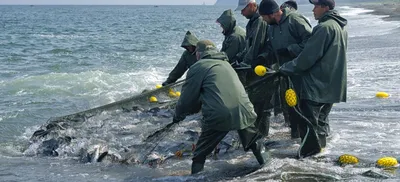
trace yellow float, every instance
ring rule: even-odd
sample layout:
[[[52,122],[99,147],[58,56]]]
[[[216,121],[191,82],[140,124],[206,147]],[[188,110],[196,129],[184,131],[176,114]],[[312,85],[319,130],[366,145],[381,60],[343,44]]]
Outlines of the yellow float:
[[[150,102],[157,102],[158,101],[156,97],[155,96],[151,96],[149,99]]]
[[[177,97],[176,93],[174,92],[169,92],[169,96],[172,97]]]
[[[381,158],[376,161],[376,165],[377,167],[388,168],[398,167],[399,165],[397,159],[393,157],[383,157]]]
[[[297,97],[295,91],[292,89],[288,89],[285,93],[285,99],[288,105],[288,106],[293,107],[297,105]]]
[[[389,94],[385,92],[377,92],[376,95],[377,98],[388,98],[389,96]]]
[[[267,71],[266,67],[262,66],[263,65],[259,65],[254,68],[254,72],[259,76],[264,76],[265,75]]]
[[[175,96],[179,97],[181,94],[182,93],[178,91],[174,93],[177,95]]]
[[[352,165],[357,164],[359,163],[359,159],[356,157],[352,155],[348,154],[344,154],[340,156],[339,155],[338,161],[340,165]]]
[[[158,89],[162,87],[162,85],[161,84],[157,84],[156,87]]]

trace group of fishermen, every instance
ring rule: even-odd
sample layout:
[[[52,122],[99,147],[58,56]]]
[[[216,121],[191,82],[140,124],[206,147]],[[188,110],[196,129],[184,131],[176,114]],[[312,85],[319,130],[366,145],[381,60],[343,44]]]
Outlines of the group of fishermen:
[[[345,28],[347,21],[335,11],[335,0],[309,0],[314,6],[313,12],[318,24],[313,29],[307,19],[297,11],[296,1],[290,0],[279,6],[275,0],[262,0],[259,5],[253,0],[239,0],[237,9],[249,20],[245,31],[238,26],[231,10],[224,11],[217,21],[223,29],[224,39],[221,50],[217,50],[213,42],[206,40],[199,41],[191,32],[187,32],[181,46],[185,49],[178,63],[169,75],[163,85],[167,85],[175,82],[188,70],[181,94],[176,107],[173,122],[177,123],[185,119],[187,115],[202,111],[203,118],[201,122],[202,131],[193,153],[191,173],[195,174],[203,170],[206,158],[229,132],[236,129],[245,151],[251,150],[262,167],[268,162],[269,158],[264,145],[264,137],[268,136],[269,130],[269,120],[273,109],[280,106],[286,119],[290,124],[292,138],[301,138],[302,142],[297,157],[302,158],[318,154],[326,145],[326,138],[330,133],[328,116],[333,104],[346,101],[347,63],[346,53],[347,47],[347,32]],[[289,87],[296,91],[298,99],[298,105],[294,108],[288,107],[284,100],[284,93]],[[273,76],[266,78],[258,76],[252,71],[258,65],[262,65],[275,71]]]

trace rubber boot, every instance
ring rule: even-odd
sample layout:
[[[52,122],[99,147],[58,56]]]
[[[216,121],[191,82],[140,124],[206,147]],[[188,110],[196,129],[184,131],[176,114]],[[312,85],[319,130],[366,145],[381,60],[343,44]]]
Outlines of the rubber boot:
[[[319,137],[319,141],[321,148],[325,148],[326,146],[326,135],[318,135]]]
[[[192,162],[191,170],[191,174],[196,174],[202,171],[203,171],[204,167],[204,163],[194,162]]]
[[[252,151],[257,160],[260,165],[260,166],[264,166],[270,159],[269,153],[266,150],[263,142],[262,139],[261,139],[252,144],[252,146],[250,148]]]
[[[300,135],[298,130],[297,127],[291,127],[291,138],[294,139],[300,138]]]
[[[312,156],[321,152],[321,147],[319,138],[315,131],[310,127],[307,131],[306,134],[302,140],[302,143],[299,149],[298,153],[298,157],[299,159],[308,157]]]

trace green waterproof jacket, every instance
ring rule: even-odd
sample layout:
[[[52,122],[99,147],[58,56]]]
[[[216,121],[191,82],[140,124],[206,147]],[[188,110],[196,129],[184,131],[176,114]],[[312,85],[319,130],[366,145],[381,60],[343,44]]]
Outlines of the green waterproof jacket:
[[[271,46],[275,52],[270,52],[270,54],[274,54],[278,57],[275,57],[275,63],[279,62],[280,66],[284,63],[292,60],[300,54],[309,38],[312,32],[312,28],[307,19],[296,11],[287,8],[283,9],[283,13],[279,23],[270,25],[268,31],[268,36]],[[296,91],[301,91],[301,82],[297,76],[291,76],[291,80],[293,81],[294,87]],[[276,51],[280,49],[287,49],[290,53],[285,55],[280,54],[276,54],[276,52]],[[272,56],[268,56],[271,58]]]
[[[184,84],[182,88],[182,93],[179,99],[176,107],[175,116],[179,120],[183,120],[187,114],[198,112],[201,106],[203,116],[202,125],[202,129],[210,129],[222,131],[238,130],[246,128],[254,123],[257,116],[244,88],[236,73],[227,60],[227,57],[225,53],[218,52],[217,50],[211,50],[203,53],[200,60],[190,67]]]
[[[317,26],[313,30],[312,35],[307,42],[303,50],[297,58],[289,62],[283,64],[280,69],[281,72],[288,75],[299,75],[302,86],[300,98],[322,103],[329,103],[346,102],[347,83],[347,59],[346,55],[348,34],[345,28],[347,20],[340,16],[335,10],[332,10],[327,12],[320,18]]]
[[[248,65],[252,65],[254,67],[259,64],[258,57],[265,49],[265,47],[267,39],[267,35],[268,25],[262,18],[259,14],[259,12],[255,13],[246,26],[246,47],[243,59],[243,62]]]
[[[289,8],[282,9],[283,14],[279,23],[277,24],[270,25],[268,31],[268,37],[272,46],[275,51],[281,49],[285,48],[289,50],[290,55],[278,55],[280,66],[284,63],[292,60],[299,55],[302,51],[307,41],[311,35],[312,31],[312,27],[311,26],[306,18],[295,11],[290,10]]]
[[[182,55],[178,63],[170,73],[167,79],[164,83],[168,84],[173,83],[180,78],[181,78],[188,68],[196,62],[196,55],[193,53],[188,52],[190,51],[185,50]],[[196,46],[196,45],[198,41],[197,37],[194,35],[189,31],[188,31],[185,36],[183,41],[181,45],[181,47],[190,46]]]
[[[244,29],[239,26],[236,25],[236,19],[235,19],[231,10],[227,10],[223,12],[223,13],[217,20],[217,22],[221,24],[221,25],[224,30],[223,34],[225,35],[225,38],[222,45],[221,52],[225,52],[227,54],[230,63],[235,62],[238,58],[237,59],[237,54],[241,52],[245,49],[246,44],[245,39],[246,33]]]

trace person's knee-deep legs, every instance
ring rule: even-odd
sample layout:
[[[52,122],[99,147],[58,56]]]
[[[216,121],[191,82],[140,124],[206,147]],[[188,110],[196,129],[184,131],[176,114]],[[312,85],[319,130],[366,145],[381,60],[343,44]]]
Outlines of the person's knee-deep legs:
[[[324,148],[324,144],[321,146],[321,142],[324,143],[324,141],[320,141],[318,133],[318,127],[319,129],[318,123],[318,119],[321,108],[323,104],[308,100],[301,100],[300,103],[300,108],[302,116],[300,121],[299,124],[300,136],[302,139],[302,145],[300,148],[300,156],[306,157],[320,152],[322,146]]]
[[[257,118],[255,122],[255,127],[258,129],[259,133],[263,135],[264,136],[268,136],[269,132],[270,120],[271,114],[269,110],[267,109],[266,108],[266,103],[255,103],[254,105],[254,109],[257,115]]]
[[[300,115],[296,112],[294,108],[289,107],[288,110],[289,119],[291,131],[291,137],[294,138],[298,138],[300,137],[298,127],[299,127],[299,123],[301,119]]]
[[[245,151],[252,150],[253,153],[257,160],[260,165],[263,165],[267,163],[269,159],[269,154],[265,151],[265,147],[263,142],[262,137],[259,133],[258,135],[257,129],[253,126],[248,127],[242,130],[238,130],[239,137],[243,146]]]
[[[329,136],[330,134],[330,128],[329,121],[328,117],[330,112],[333,105],[334,104],[328,103],[325,104],[324,103],[320,110],[320,112],[318,118],[319,134]]]
[[[207,130],[206,131],[202,131],[196,145],[196,147],[193,153],[192,164],[192,174],[196,174],[204,169],[204,165],[206,158],[206,156],[212,153],[212,152],[222,139],[227,135],[228,131]]]

